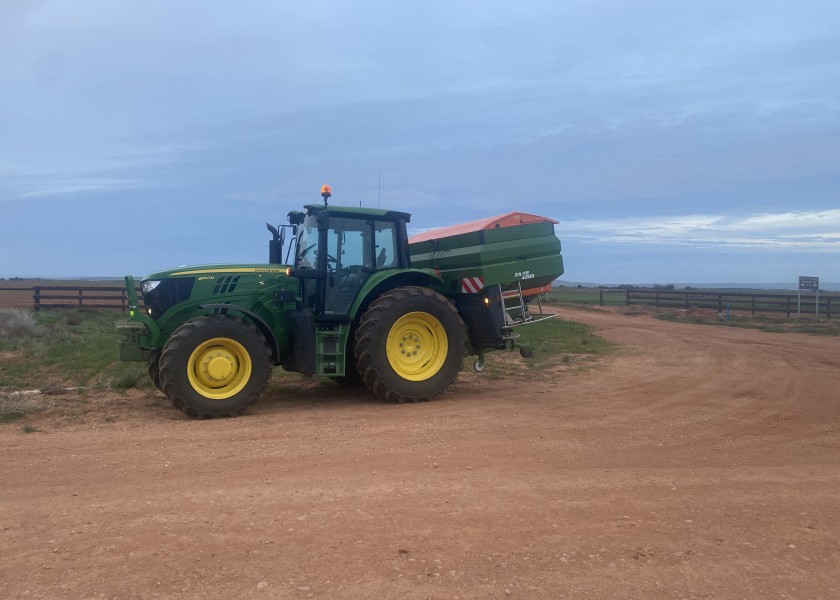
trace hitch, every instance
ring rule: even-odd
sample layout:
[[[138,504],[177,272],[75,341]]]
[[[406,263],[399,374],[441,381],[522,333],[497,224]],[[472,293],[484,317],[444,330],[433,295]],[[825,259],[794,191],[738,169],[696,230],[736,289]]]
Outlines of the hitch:
[[[503,340],[505,345],[505,349],[510,351],[519,350],[520,356],[523,358],[531,358],[533,355],[533,348],[529,345],[517,343],[516,341],[520,336],[520,334],[512,332],[512,327],[505,327],[503,330]]]

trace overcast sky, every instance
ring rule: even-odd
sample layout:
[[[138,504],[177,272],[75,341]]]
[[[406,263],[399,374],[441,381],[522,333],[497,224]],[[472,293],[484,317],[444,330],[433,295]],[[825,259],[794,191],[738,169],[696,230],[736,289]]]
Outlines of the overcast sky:
[[[535,2],[293,2],[5,0],[0,4],[0,276],[54,277],[139,275],[181,264],[267,260],[267,222],[282,223],[288,211],[319,200],[320,185],[330,183],[335,204],[378,206],[409,212],[412,232],[517,210],[553,217],[564,246],[565,280],[607,283],[734,282],[792,282],[801,274],[840,282],[840,2],[830,1],[715,0],[700,2],[574,0]]]

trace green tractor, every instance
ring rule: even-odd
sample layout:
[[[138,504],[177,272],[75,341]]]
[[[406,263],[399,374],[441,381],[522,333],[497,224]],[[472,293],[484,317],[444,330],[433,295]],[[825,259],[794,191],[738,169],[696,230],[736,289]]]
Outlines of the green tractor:
[[[138,324],[120,327],[120,359],[146,361],[152,381],[176,407],[195,419],[239,415],[255,402],[270,379],[273,367],[333,379],[340,383],[361,382],[375,394],[390,402],[424,402],[444,392],[455,380],[466,355],[477,355],[476,368],[482,368],[485,351],[520,348],[504,306],[503,291],[533,284],[544,285],[563,273],[560,241],[554,236],[552,220],[518,225],[438,237],[409,244],[406,227],[411,215],[391,210],[328,206],[329,186],[323,186],[323,202],[288,214],[289,225],[267,227],[272,232],[268,264],[226,264],[177,268],[152,274],[141,281],[142,306],[132,276],[125,277],[131,317]]]

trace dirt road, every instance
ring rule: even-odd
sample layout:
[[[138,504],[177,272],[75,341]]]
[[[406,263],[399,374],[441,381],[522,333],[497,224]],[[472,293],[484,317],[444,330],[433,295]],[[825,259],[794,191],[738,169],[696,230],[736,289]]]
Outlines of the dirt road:
[[[622,353],[602,359],[595,367],[536,377],[494,378],[491,364],[481,376],[467,372],[442,400],[418,405],[382,405],[364,393],[305,382],[288,384],[285,397],[264,397],[256,409],[240,419],[199,422],[184,419],[153,393],[90,399],[100,412],[38,423],[41,433],[23,434],[19,426],[0,426],[0,598],[640,598],[840,598],[840,340],[836,338],[671,323],[608,312],[562,310],[564,317],[594,324],[599,334],[624,346]]]

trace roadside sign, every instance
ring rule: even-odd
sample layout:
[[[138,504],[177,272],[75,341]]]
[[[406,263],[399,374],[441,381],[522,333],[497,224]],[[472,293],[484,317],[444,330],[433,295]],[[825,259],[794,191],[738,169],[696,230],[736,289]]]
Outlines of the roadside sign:
[[[799,290],[804,291],[808,291],[819,292],[819,277],[809,276],[799,276]]]
[[[797,318],[799,318],[801,314],[801,295],[802,291],[813,292],[816,294],[815,303],[815,317],[819,319],[819,277],[811,276],[799,276],[799,286],[797,304]]]

